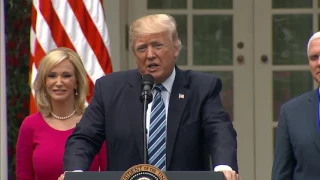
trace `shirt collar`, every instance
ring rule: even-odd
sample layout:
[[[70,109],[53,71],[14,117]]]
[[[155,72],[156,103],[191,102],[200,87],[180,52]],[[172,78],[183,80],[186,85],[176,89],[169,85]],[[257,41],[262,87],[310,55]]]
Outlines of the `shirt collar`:
[[[171,94],[171,92],[173,84],[173,83],[176,75],[175,66],[171,74],[162,84],[165,88],[168,93]],[[156,85],[155,83],[153,87]]]
[[[175,68],[175,66],[173,70],[173,71],[169,77],[169,78],[166,79],[162,84],[165,88],[168,93],[171,94],[171,92],[172,88],[176,73]]]

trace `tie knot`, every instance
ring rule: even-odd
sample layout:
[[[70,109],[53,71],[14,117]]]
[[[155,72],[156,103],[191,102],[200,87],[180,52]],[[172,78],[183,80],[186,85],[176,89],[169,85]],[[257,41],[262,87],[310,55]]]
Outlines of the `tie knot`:
[[[164,86],[161,84],[157,84],[154,88],[156,91],[160,93],[161,91],[166,90]]]

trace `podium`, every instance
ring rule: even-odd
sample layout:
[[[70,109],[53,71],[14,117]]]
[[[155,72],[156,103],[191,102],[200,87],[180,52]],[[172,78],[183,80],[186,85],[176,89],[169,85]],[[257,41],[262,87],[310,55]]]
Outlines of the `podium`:
[[[163,173],[167,176],[168,180],[198,180],[196,179],[203,180],[225,180],[224,176],[222,172],[204,171],[167,171]],[[123,171],[114,171],[94,172],[90,171],[92,172],[86,171],[88,172],[67,172],[66,171],[64,180],[120,180],[120,179],[125,172]]]

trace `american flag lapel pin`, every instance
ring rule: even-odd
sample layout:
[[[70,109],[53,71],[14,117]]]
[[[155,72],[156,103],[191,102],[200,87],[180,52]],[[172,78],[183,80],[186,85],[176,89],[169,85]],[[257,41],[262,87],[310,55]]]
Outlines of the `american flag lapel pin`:
[[[179,99],[184,99],[184,94],[179,94]]]

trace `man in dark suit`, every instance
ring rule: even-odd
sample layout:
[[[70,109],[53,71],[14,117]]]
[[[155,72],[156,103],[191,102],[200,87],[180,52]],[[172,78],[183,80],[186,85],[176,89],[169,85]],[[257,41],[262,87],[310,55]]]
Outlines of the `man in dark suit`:
[[[306,93],[287,102],[281,107],[280,118],[278,125],[276,137],[275,153],[272,174],[272,180],[311,180],[320,179],[320,131],[319,127],[320,123],[319,116],[319,87],[318,89]],[[308,55],[310,69],[315,82],[320,83],[320,32],[316,32],[310,39],[308,43],[307,53]]]
[[[173,171],[202,171],[211,170],[209,156],[211,155],[212,164],[216,171],[222,171],[228,180],[238,180],[237,149],[236,134],[228,113],[223,107],[219,94],[222,87],[221,80],[213,75],[190,71],[182,71],[175,65],[175,61],[179,54],[181,46],[174,19],[170,16],[162,14],[157,14],[144,17],[133,22],[130,28],[130,44],[136,58],[137,70],[133,70],[112,73],[96,81],[94,95],[81,120],[66,143],[64,158],[64,170],[67,171],[88,169],[93,158],[101,147],[103,141],[107,140],[107,170],[112,171],[124,171],[135,165],[143,163],[143,105],[140,100],[141,92],[141,78],[146,74],[150,74],[154,77],[156,86],[152,89],[153,100],[148,106],[146,123],[148,135],[148,162],[162,170]]]

